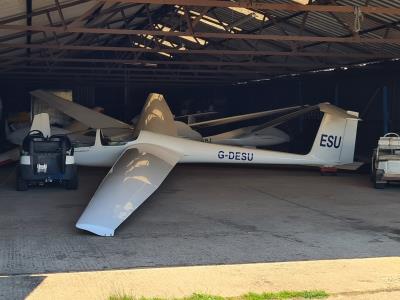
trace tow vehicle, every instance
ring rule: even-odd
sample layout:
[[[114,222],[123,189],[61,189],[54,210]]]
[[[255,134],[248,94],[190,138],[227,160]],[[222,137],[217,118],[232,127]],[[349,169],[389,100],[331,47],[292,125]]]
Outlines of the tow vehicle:
[[[371,180],[373,183],[375,188],[379,189],[383,189],[388,182],[400,181],[400,138],[399,134],[395,133],[388,133],[379,139],[377,148],[373,152],[371,163]]]
[[[23,142],[20,159],[17,169],[16,188],[19,191],[26,191],[30,185],[43,185],[52,182],[57,182],[65,185],[67,189],[78,189],[78,180],[77,167],[74,160],[74,149],[69,138],[65,135],[59,135],[45,136],[41,130],[32,130],[25,138]]]

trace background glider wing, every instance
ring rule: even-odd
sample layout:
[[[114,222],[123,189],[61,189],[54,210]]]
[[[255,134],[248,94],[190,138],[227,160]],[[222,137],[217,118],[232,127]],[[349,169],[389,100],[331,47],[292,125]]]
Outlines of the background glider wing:
[[[265,129],[265,128],[274,127],[303,115],[304,115],[312,111],[318,110],[319,109],[319,105],[315,105],[313,106],[307,106],[303,108],[288,114],[282,116],[262,124],[257,126],[252,129],[252,132],[256,132]]]
[[[211,120],[194,123],[188,125],[193,128],[202,128],[220,125],[228,124],[236,122],[264,117],[280,113],[283,113],[295,110],[300,108],[302,106],[293,106],[295,107],[291,107],[273,110],[259,112],[229,117]]]
[[[30,94],[44,102],[51,107],[56,109],[64,113],[74,119],[84,124],[90,128],[130,128],[130,125],[108,116],[96,111],[73,102],[67,100],[63,98],[42,90],[36,90],[31,92]]]
[[[344,119],[349,118],[358,118],[358,117],[344,110],[329,103],[321,103],[316,105],[310,106],[306,106],[303,108],[283,116],[277,118],[260,125],[252,129],[252,132],[256,132],[269,127],[274,127],[308,113],[316,110],[333,115],[344,118]]]
[[[120,157],[103,180],[83,213],[77,223],[75,227],[103,236],[113,236],[116,228],[133,212],[158,188],[175,165],[179,160],[181,155],[162,147],[148,144],[140,144],[132,148],[126,150]]]
[[[189,124],[193,123],[195,123],[190,121],[193,120],[194,120],[199,117],[204,117],[213,115],[218,113],[219,112],[211,111],[209,112],[204,112],[189,114],[177,116],[175,116],[175,120],[183,120],[187,118]]]

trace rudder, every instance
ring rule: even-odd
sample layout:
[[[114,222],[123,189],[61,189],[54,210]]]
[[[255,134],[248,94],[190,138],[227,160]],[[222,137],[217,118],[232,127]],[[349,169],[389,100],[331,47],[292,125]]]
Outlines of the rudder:
[[[324,114],[323,118],[311,150],[309,154],[310,156],[326,165],[340,165],[353,163],[356,137],[358,122],[359,121],[357,112],[345,111],[328,103],[320,104],[320,109]]]
[[[41,114],[36,114],[33,119],[30,131],[37,130],[38,130],[42,132],[45,137],[49,137],[51,135],[51,131],[50,124],[49,115],[46,113],[39,113]]]
[[[177,130],[174,119],[169,107],[164,98],[162,94],[151,93],[148,97],[144,106],[138,122],[135,127],[135,135],[139,135],[141,130],[145,130],[157,133],[173,136],[177,136]]]

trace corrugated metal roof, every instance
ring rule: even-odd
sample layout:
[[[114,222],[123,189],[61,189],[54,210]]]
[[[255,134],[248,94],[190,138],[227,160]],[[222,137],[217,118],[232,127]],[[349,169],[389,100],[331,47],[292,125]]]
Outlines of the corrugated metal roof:
[[[70,33],[33,32],[29,34],[24,31],[2,29],[0,33],[0,43],[25,44],[29,41],[33,44],[105,46],[130,47],[134,44],[139,47],[156,49],[174,47],[198,50],[219,50],[292,52],[327,53],[326,57],[307,57],[292,55],[281,56],[261,55],[235,55],[191,54],[173,53],[167,56],[162,49],[153,53],[103,52],[86,50],[78,51],[54,49],[6,49],[0,48],[0,75],[13,74],[14,69],[27,71],[50,64],[62,68],[73,66],[89,67],[85,60],[93,66],[104,66],[100,60],[105,59],[111,60],[109,65],[133,69],[145,66],[145,63],[135,63],[139,60],[156,61],[156,69],[187,70],[191,67],[203,72],[216,70],[220,72],[235,69],[230,63],[249,63],[235,66],[239,73],[246,71],[261,71],[263,75],[294,72],[352,64],[380,59],[381,54],[400,58],[400,44],[335,43],[300,41],[245,40],[212,38],[206,38],[198,43],[193,39],[178,37],[159,38],[154,40],[148,37],[135,35],[88,34]],[[319,12],[257,11],[222,8],[210,8],[194,28],[196,32],[222,32],[274,35],[300,35],[322,37],[346,37],[354,35],[354,14],[323,13]],[[173,6],[159,5],[149,5],[147,9],[143,4],[127,3],[108,3],[94,11],[90,10],[99,5],[99,1],[80,1],[72,0],[60,1],[61,15],[53,0],[36,0],[32,2],[34,13],[41,9],[49,13],[35,13],[32,18],[32,24],[46,26],[51,22],[53,26],[63,26],[63,22],[68,24],[76,20],[83,14],[89,11],[93,13],[75,26],[107,28],[154,29],[151,23],[166,26],[175,30],[184,31],[188,30],[187,23],[183,10]],[[376,14],[365,16],[361,23],[360,37],[380,39],[386,36],[400,38],[400,17],[395,15]],[[3,0],[0,12],[0,24],[26,25],[26,0]],[[368,5],[383,7],[400,7],[400,0],[370,0]],[[365,5],[365,0],[336,0],[337,5],[360,6]],[[185,64],[179,66],[167,63],[172,62],[210,62],[210,64],[193,66]],[[204,7],[189,7],[194,20],[202,11]],[[291,3],[296,2],[291,0],[269,0],[262,2],[277,3]],[[332,57],[327,54],[336,54],[341,55],[354,53],[355,57]],[[365,58],[366,53],[371,57]]]

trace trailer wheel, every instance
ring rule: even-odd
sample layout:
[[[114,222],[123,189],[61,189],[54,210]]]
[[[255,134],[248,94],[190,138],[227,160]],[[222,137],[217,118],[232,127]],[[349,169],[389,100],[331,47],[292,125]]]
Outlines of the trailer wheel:
[[[28,182],[21,177],[20,172],[18,169],[17,171],[16,186],[16,190],[19,191],[24,191],[28,190]]]
[[[66,181],[65,185],[66,189],[70,190],[74,190],[78,189],[79,183],[78,174],[76,166],[75,165],[73,177],[70,180]]]
[[[74,190],[78,189],[78,180],[76,179],[72,179],[67,181],[66,181],[65,185],[66,189],[70,190]]]
[[[374,185],[375,188],[378,189],[384,189],[386,185],[386,182],[375,182]]]

